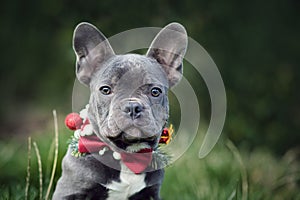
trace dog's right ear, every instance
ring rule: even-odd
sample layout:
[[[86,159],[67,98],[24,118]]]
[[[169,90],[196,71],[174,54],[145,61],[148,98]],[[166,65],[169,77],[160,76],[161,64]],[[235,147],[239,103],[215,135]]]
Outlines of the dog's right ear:
[[[76,68],[76,75],[79,81],[85,85],[89,86],[92,74],[101,67],[101,66],[106,60],[115,55],[113,50],[110,45],[106,37],[94,26],[88,23],[85,22],[78,24],[74,31],[73,38],[73,48],[75,52],[77,57]]]

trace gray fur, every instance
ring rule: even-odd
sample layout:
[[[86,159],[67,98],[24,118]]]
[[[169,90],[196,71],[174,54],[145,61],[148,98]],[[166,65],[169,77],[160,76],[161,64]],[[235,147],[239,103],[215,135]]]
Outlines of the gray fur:
[[[179,82],[182,76],[182,62],[187,46],[187,37],[185,29],[179,23],[172,23],[161,30],[152,43],[146,55],[127,54],[123,55],[115,55],[107,39],[96,27],[87,23],[80,23],[74,31],[73,46],[77,57],[76,68],[76,73],[78,80],[89,87],[91,93],[89,104],[88,117],[93,127],[95,133],[100,139],[108,144],[112,150],[118,152],[131,149],[130,146],[123,147],[118,146],[112,138],[118,138],[122,133],[122,138],[127,141],[142,141],[131,145],[138,149],[147,145],[153,149],[157,148],[160,135],[168,118],[169,113],[167,92],[169,87],[173,86]],[[62,176],[57,184],[53,199],[83,199],[90,198],[105,199],[109,197],[109,190],[105,186],[113,181],[119,181],[120,162],[112,159],[111,152],[106,155],[107,159],[116,168],[112,169],[99,162],[102,158],[97,155],[92,154],[79,158],[72,157],[69,149],[63,160],[63,169]],[[121,199],[159,199],[159,190],[163,177],[163,169],[150,172],[146,172],[146,188],[131,197],[122,197]],[[110,94],[103,94],[100,90],[104,86],[108,86],[112,89]],[[151,94],[152,88],[158,88],[161,94],[155,97]],[[142,139],[152,138],[154,142],[148,143]]]

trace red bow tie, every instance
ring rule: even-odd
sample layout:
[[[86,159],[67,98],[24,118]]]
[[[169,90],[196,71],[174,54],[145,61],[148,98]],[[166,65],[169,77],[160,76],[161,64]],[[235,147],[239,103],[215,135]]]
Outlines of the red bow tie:
[[[122,162],[133,172],[136,174],[140,174],[141,173],[148,167],[151,162],[152,158],[152,149],[150,148],[145,148],[147,149],[143,149],[136,153],[130,153],[122,152],[120,153]],[[107,144],[102,141],[95,135],[81,137],[79,137],[78,147],[78,151],[81,153],[94,153],[98,152],[104,148],[105,147],[109,147]]]

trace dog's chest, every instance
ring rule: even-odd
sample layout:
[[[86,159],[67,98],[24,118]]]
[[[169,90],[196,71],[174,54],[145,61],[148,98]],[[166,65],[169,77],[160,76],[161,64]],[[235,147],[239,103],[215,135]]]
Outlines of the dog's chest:
[[[146,174],[145,173],[141,174],[135,174],[132,172],[121,162],[121,164],[120,181],[113,181],[105,186],[108,190],[109,188],[108,195],[108,200],[125,200],[129,197],[145,188],[146,187],[145,178]]]

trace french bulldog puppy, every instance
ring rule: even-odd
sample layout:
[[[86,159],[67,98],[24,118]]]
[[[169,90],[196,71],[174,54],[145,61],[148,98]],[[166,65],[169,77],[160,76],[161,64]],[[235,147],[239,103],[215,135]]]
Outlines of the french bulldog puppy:
[[[119,55],[115,54],[106,37],[94,26],[88,23],[80,23],[75,29],[73,39],[73,48],[77,56],[76,69],[76,75],[79,81],[90,88],[90,97],[87,118],[93,130],[93,140],[98,140],[101,151],[89,150],[91,141],[88,141],[84,148],[88,149],[84,155],[77,157],[73,156],[70,146],[62,162],[62,175],[58,182],[53,196],[53,200],[68,199],[127,200],[125,199],[135,200],[160,199],[160,189],[165,171],[159,167],[159,160],[156,160],[156,167],[150,164],[156,159],[155,155],[161,135],[169,115],[168,96],[168,89],[178,83],[182,77],[183,61],[187,46],[187,35],[184,27],[177,23],[172,23],[163,28],[157,35],[150,46],[146,55],[131,54]]]

